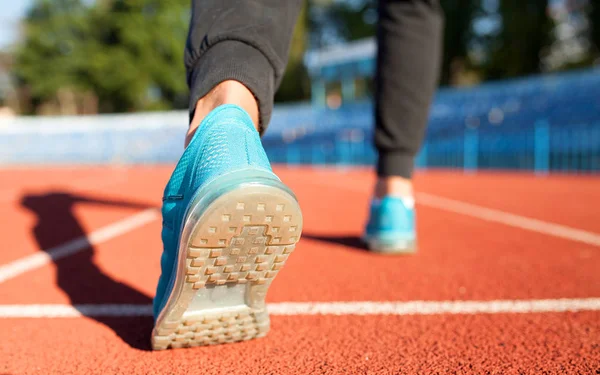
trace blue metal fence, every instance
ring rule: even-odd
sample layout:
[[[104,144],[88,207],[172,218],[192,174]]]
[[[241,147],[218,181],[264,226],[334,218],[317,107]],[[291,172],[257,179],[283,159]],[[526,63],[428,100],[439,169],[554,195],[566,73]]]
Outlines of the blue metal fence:
[[[531,78],[484,85],[473,89],[441,90],[434,103],[424,144],[416,159],[417,166],[421,168],[433,167],[458,168],[467,170],[486,169],[512,169],[531,170],[541,174],[551,171],[588,172],[600,172],[600,70],[589,71]],[[276,112],[272,127],[263,140],[268,154],[273,162],[296,164],[302,163],[321,164],[374,164],[376,153],[372,145],[373,131],[372,105],[368,102],[347,104],[335,110],[304,107],[301,116],[283,111]]]
[[[429,125],[423,147],[415,160],[418,168],[440,167],[470,170],[483,169],[513,169],[530,170],[540,174],[556,171],[591,173],[600,171],[600,69],[582,72],[540,77],[483,85],[472,89],[440,90],[432,107]],[[43,117],[0,119],[0,165],[45,164],[109,164],[172,163],[181,156],[188,112],[181,112],[51,118]],[[372,145],[373,131],[372,103],[368,102],[345,104],[336,110],[315,107],[308,103],[276,107],[269,130],[262,139],[271,162],[293,164],[373,165],[376,160],[376,151]]]

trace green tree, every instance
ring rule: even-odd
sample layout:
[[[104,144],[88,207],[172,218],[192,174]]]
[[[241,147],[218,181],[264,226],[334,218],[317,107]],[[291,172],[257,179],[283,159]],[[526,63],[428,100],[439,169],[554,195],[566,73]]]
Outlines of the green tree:
[[[98,107],[101,112],[118,112],[178,107],[185,108],[187,91],[183,63],[183,51],[189,14],[189,0],[100,0],[87,7],[81,0],[38,0],[25,19],[25,40],[16,55],[16,74],[21,84],[29,89],[34,105],[56,99],[62,90],[70,90],[76,93],[93,92],[98,101]]]
[[[376,32],[377,8],[377,0],[360,0],[362,1],[344,2],[336,2],[331,5],[329,9],[329,17],[328,21],[331,26],[336,28],[336,32],[339,38],[345,41],[351,41],[374,36]]]
[[[303,61],[304,55],[308,47],[309,9],[309,3],[305,1],[295,26],[290,49],[288,64],[281,84],[275,96],[275,101],[279,102],[300,101],[309,99],[310,95],[310,80],[305,66]]]
[[[113,0],[104,2],[104,9],[98,9],[95,16],[101,32],[98,38],[105,51],[106,61],[94,64],[95,81],[101,88],[102,100],[108,104],[106,109],[123,111],[129,108],[138,109],[180,107],[187,105],[185,75],[183,60],[183,48],[187,32],[189,13],[189,0]]]
[[[62,0],[52,1],[46,0],[37,2],[29,12],[25,24],[25,43],[17,50],[15,60],[15,73],[20,84],[28,89],[34,106],[55,98],[60,89],[68,89],[80,92],[90,89],[89,83],[82,78],[86,70],[85,62],[79,52],[86,42],[92,27],[87,21],[88,9],[78,0]]]
[[[327,39],[335,43],[355,40],[375,36],[377,15],[377,0],[358,0],[342,2],[330,2],[322,1],[321,5],[325,10],[317,14],[312,32],[326,35],[330,38],[322,38],[320,34],[312,37],[317,40]],[[441,76],[442,85],[452,82],[453,66],[460,62],[468,65],[467,60],[468,50],[473,30],[471,26],[477,10],[480,0],[440,0],[446,20],[445,25],[442,69]]]
[[[591,40],[594,46],[593,50],[596,58],[600,58],[600,1],[590,1],[591,11],[590,9],[589,19],[591,27]]]
[[[521,76],[540,72],[541,66],[541,52],[549,43],[549,34],[552,24],[547,14],[547,0],[533,0],[524,2],[520,0],[501,0],[499,4],[499,13],[502,19],[500,32],[488,41],[487,50],[487,62],[483,67],[484,76],[489,79],[498,79]]]
[[[473,29],[472,25],[479,6],[479,0],[441,0],[441,5],[443,9],[445,21],[444,26],[444,35],[443,54],[441,72],[441,84],[448,84],[452,82],[455,74],[454,68],[457,64],[461,64],[466,68],[470,66],[468,56],[470,43],[473,38]]]

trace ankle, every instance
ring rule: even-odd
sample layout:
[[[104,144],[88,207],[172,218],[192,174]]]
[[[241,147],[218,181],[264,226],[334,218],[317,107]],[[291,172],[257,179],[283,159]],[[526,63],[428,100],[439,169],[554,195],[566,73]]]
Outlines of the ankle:
[[[185,145],[186,148],[203,119],[213,110],[221,105],[228,104],[234,104],[239,106],[247,112],[251,117],[255,127],[258,131],[259,119],[259,115],[258,104],[252,92],[240,82],[232,80],[228,80],[220,83],[216,86],[207,94],[196,102],[194,116],[191,122],[186,136]]]
[[[413,198],[413,190],[412,181],[408,179],[398,176],[386,176],[384,177],[378,177],[375,187],[374,195],[376,199],[381,199],[385,197],[390,196],[401,198]]]

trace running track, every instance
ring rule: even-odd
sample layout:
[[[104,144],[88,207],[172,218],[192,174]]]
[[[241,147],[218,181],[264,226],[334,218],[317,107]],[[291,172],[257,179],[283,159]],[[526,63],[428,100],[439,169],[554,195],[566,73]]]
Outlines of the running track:
[[[0,226],[3,239],[0,264],[0,374],[412,374],[416,373],[563,374],[600,374],[600,178],[569,176],[536,177],[528,174],[473,174],[433,171],[417,174],[419,250],[417,256],[395,257],[372,255],[361,249],[357,238],[367,214],[366,206],[373,176],[365,170],[338,171],[331,169],[276,169],[280,176],[298,195],[306,219],[303,239],[269,292],[273,328],[267,338],[232,345],[158,352],[149,351],[150,305],[159,271],[161,222],[157,208],[171,167],[10,169],[0,171]]]

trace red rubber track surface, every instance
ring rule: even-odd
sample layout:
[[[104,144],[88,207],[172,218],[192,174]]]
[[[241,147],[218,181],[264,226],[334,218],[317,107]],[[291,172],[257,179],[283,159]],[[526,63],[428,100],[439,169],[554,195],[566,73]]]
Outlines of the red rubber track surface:
[[[382,374],[444,373],[536,374],[545,373],[600,374],[600,310],[572,312],[408,315],[306,315],[272,316],[272,329],[267,338],[222,346],[155,352],[149,351],[150,317],[0,318],[0,374]],[[268,302],[413,301],[461,301],[526,300],[600,297],[600,246],[503,224],[417,202],[419,251],[415,256],[380,256],[363,251],[359,239],[366,217],[370,190],[374,177],[369,171],[278,167],[275,172],[297,193],[305,219],[303,238],[269,292]],[[0,266],[63,244],[152,207],[160,207],[162,191],[173,167],[12,169],[0,171],[0,231],[3,237]],[[160,268],[160,218],[55,261],[0,282],[0,305],[61,304],[121,304],[150,305]],[[600,178],[567,176],[537,177],[529,174],[493,173],[463,174],[459,172],[431,171],[416,174],[415,185],[418,192],[600,234]]]

